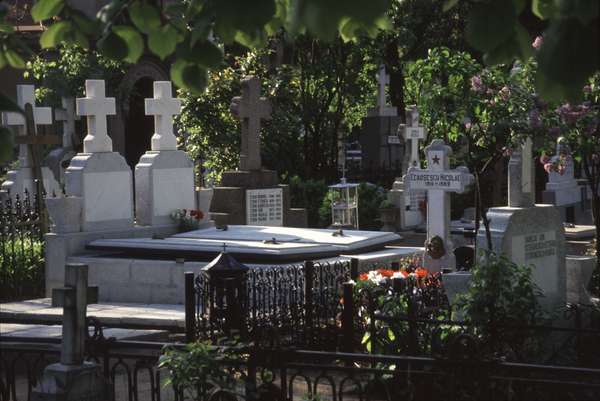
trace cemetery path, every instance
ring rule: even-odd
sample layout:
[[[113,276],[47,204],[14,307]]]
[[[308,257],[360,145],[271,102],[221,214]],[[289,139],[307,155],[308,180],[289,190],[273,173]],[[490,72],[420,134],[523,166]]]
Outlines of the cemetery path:
[[[117,329],[132,330],[164,330],[172,332],[183,332],[185,327],[185,316],[184,305],[150,304],[115,303],[88,304],[87,316],[97,318],[101,325]],[[23,325],[45,325],[60,324],[62,320],[62,307],[52,307],[50,297],[31,300],[0,304],[0,321],[2,325],[0,332],[5,336],[9,331],[18,332],[24,330]],[[46,336],[46,330],[52,330],[47,328],[42,330],[42,336]],[[59,335],[61,330],[57,329]]]

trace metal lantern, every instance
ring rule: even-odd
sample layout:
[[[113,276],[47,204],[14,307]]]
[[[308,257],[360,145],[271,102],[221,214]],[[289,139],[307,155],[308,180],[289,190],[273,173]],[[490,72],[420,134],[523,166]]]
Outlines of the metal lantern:
[[[329,186],[332,196],[331,208],[332,210],[332,227],[337,228],[354,229],[358,229],[359,225],[358,216],[358,188],[359,184],[347,183],[345,178],[341,178],[341,183]]]

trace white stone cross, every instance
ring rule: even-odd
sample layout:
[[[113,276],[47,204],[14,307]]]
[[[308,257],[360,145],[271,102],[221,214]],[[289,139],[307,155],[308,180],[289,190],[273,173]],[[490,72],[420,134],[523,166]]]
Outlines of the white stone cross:
[[[419,148],[419,140],[426,140],[426,133],[425,128],[421,125],[419,125],[419,113],[415,104],[406,109],[406,125],[401,126],[404,130],[404,135],[405,142],[409,140],[411,141],[410,167],[420,167]]]
[[[233,97],[230,107],[231,112],[241,121],[242,131],[240,161],[240,170],[260,170],[262,166],[260,151],[260,123],[261,119],[271,119],[271,106],[269,102],[266,98],[260,96],[260,82],[258,78],[253,76],[249,76],[241,81],[242,96]]]
[[[86,311],[88,303],[96,303],[98,300],[98,287],[88,287],[88,266],[80,263],[70,263],[65,266],[65,286],[61,288],[56,288],[52,290],[52,307],[63,307],[61,354],[61,363],[65,365],[81,365],[84,359],[85,341],[87,328],[86,315]]]
[[[36,107],[35,104],[34,85],[17,85],[17,103],[21,109],[25,110],[26,103],[32,105],[34,127],[38,125],[48,125],[52,124],[52,109],[49,107]],[[4,125],[12,126],[16,126],[18,136],[23,136],[27,135],[26,121],[24,116],[20,113],[8,112],[3,114],[3,121]],[[19,166],[22,168],[31,167],[32,163],[30,150],[28,144],[20,144],[19,149]]]
[[[55,109],[55,120],[63,123],[62,147],[66,149],[73,149],[73,140],[75,133],[75,121],[79,119],[75,112],[75,103],[73,98],[69,97],[62,97],[61,99],[62,109]]]
[[[508,207],[520,207],[522,208],[535,206],[535,176],[532,153],[533,144],[531,138],[528,137],[518,150],[513,150],[510,158],[508,168],[508,188],[509,186],[508,203]]]
[[[439,235],[443,242],[446,254],[451,256],[453,248],[450,232],[450,192],[462,193],[473,180],[473,176],[466,167],[461,166],[453,170],[449,169],[449,155],[453,152],[441,139],[436,139],[426,148],[427,160],[427,169],[420,169],[416,167],[410,167],[404,178],[405,184],[410,191],[417,190],[427,190],[428,194],[427,215],[427,240]],[[446,266],[452,268],[455,266]]]
[[[170,81],[155,81],[153,85],[154,89],[154,97],[145,99],[145,115],[154,115],[155,132],[151,139],[151,149],[154,151],[173,150],[177,150],[177,141],[173,131],[173,116],[181,113],[181,100],[177,98],[172,98],[172,86]]]
[[[107,116],[116,114],[115,98],[105,98],[105,82],[102,80],[85,80],[85,86],[86,98],[77,98],[76,104],[77,114],[78,115],[87,117],[87,129],[88,133],[84,140],[84,144],[83,149],[84,153],[109,152],[113,151],[112,141],[107,132]]]

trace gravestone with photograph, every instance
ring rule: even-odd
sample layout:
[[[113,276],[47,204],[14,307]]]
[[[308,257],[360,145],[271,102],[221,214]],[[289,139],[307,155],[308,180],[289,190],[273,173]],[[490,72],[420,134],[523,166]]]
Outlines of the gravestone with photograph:
[[[241,82],[242,96],[233,98],[230,108],[232,113],[240,120],[241,128],[241,146],[239,170],[223,172],[220,186],[213,189],[213,194],[210,210],[211,217],[219,227],[227,225],[259,225],[305,227],[307,223],[306,211],[302,209],[290,209],[290,203],[289,186],[280,184],[276,171],[263,169],[260,151],[260,136],[261,120],[271,119],[271,106],[268,99],[260,96],[260,82],[258,78],[253,76],[248,76]]]
[[[566,299],[565,238],[563,223],[558,209],[551,205],[535,205],[534,200],[535,193],[534,164],[532,154],[532,141],[528,138],[520,149],[513,151],[508,165],[509,183],[509,203],[507,207],[498,207],[490,208],[487,213],[490,224],[491,243],[493,251],[504,255],[517,264],[526,265],[533,267],[533,280],[545,295],[541,300],[548,309],[564,306]],[[477,237],[477,249],[488,249],[485,227],[481,224]]]

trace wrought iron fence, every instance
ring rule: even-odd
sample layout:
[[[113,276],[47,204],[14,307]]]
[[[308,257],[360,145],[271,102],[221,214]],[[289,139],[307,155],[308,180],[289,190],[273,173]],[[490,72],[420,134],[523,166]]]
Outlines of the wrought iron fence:
[[[480,346],[476,338],[464,335],[452,342],[448,353],[437,358],[425,357],[360,354],[247,347],[238,361],[223,363],[223,370],[240,373],[232,378],[238,382],[235,388],[221,389],[204,382],[193,383],[191,392],[176,391],[164,381],[169,373],[157,367],[157,361],[166,345],[184,350],[182,345],[128,341],[114,341],[99,337],[88,342],[88,358],[101,365],[105,378],[111,383],[114,400],[182,400],[192,399],[200,401],[233,400],[239,399],[268,401],[319,400],[343,401],[350,400],[379,400],[383,401],[449,399],[520,400],[524,399],[555,400],[596,400],[600,398],[600,369],[513,363],[483,356],[477,353]],[[59,341],[46,339],[12,339],[8,342],[0,337],[0,401],[23,401],[28,399],[46,364],[58,360]],[[229,369],[235,362],[235,370]]]
[[[13,198],[9,197],[4,201],[0,203],[0,301],[20,299],[42,295],[44,290],[44,245],[45,223],[42,216],[43,200],[26,192],[22,195],[17,195]]]
[[[188,311],[194,310],[193,334],[188,334],[188,339],[208,339],[217,340],[230,334],[228,322],[241,319],[236,326],[241,336],[261,344],[306,346],[321,349],[336,349],[340,335],[339,317],[342,310],[341,300],[343,283],[351,278],[351,262],[314,263],[307,262],[301,265],[274,266],[249,270],[243,279],[243,291],[232,298],[227,298],[228,290],[224,288],[216,288],[209,276],[201,273],[194,279],[193,286],[185,286],[194,293],[186,293],[186,303]],[[190,299],[195,303],[194,308],[189,307]]]

